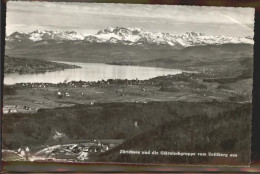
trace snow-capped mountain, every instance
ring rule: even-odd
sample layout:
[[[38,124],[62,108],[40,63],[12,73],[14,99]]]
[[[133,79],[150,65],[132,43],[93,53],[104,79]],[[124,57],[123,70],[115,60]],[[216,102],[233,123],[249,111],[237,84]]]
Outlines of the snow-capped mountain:
[[[139,45],[141,46],[145,44],[160,45],[164,45],[179,48],[192,46],[207,45],[217,45],[229,43],[242,43],[253,44],[254,42],[252,36],[245,37],[241,37],[233,38],[235,37],[217,36],[207,35],[200,33],[191,32],[187,32],[183,34],[179,34],[159,33],[144,31],[139,28],[130,28],[116,27],[114,28],[110,27],[99,31],[93,35],[83,34],[72,31],[73,32],[69,32],[39,31],[37,30],[33,32],[27,33],[23,33],[15,32],[5,38],[8,41],[16,41],[21,42],[26,40],[34,42],[38,41],[47,40],[81,40],[85,42],[96,43],[109,43],[114,44],[135,45]]]
[[[187,47],[190,46],[205,45],[209,45],[216,44],[216,45],[228,43],[244,43],[253,44],[253,37],[237,37],[239,38],[220,36],[216,36],[206,35],[201,33],[189,32],[182,34],[156,33],[145,31],[139,28],[118,28],[120,27],[112,28],[110,27],[105,29],[98,32],[95,36],[97,38],[96,42],[109,42],[113,43],[117,42],[121,42],[132,45],[137,44],[144,43],[160,45],[179,46]],[[88,36],[84,39],[90,41]]]
[[[43,30],[45,31],[40,31],[36,30],[36,31],[25,33],[15,32],[8,36],[6,38],[7,41],[16,41],[20,42],[25,40],[29,40],[34,42],[44,40],[82,40],[84,39],[86,35],[72,31],[59,32],[57,31],[49,31]]]

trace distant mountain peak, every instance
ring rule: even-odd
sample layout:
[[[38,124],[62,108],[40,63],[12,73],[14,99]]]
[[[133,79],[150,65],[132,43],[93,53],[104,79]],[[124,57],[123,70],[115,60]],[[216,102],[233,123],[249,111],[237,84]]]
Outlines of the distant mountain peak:
[[[74,31],[63,31],[65,32],[59,31],[51,31],[45,30],[39,31],[41,30],[36,30],[34,31],[25,33],[19,32],[15,32],[8,36],[6,38],[7,41],[15,41],[15,38],[17,38],[17,40],[21,42],[21,41],[26,39],[35,42],[35,41],[48,40],[83,40],[85,37],[85,35],[78,33]]]
[[[96,35],[108,34],[112,34],[112,33],[120,35],[126,35],[124,34],[132,35],[136,35],[142,31],[142,29],[138,28],[133,28],[117,27],[110,27],[103,29],[99,31],[98,31]]]

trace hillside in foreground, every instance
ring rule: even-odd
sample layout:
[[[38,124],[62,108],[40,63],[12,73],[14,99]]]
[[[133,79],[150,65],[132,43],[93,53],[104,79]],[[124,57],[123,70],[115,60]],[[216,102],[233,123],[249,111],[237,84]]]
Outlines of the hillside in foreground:
[[[95,160],[105,162],[121,162],[126,163],[130,161],[134,163],[164,163],[197,164],[195,163],[204,164],[220,164],[224,161],[228,164],[232,165],[237,164],[243,164],[244,162],[249,160],[249,156],[250,142],[250,124],[251,104],[244,104],[246,105],[239,106],[234,109],[218,113],[216,117],[210,118],[206,113],[202,114],[193,114],[192,116],[179,118],[175,120],[167,121],[151,130],[142,133],[111,150],[99,155]],[[207,153],[207,157],[201,157],[197,155],[192,157],[187,156],[173,155],[167,152],[203,153]],[[227,154],[231,155],[233,153],[239,155],[235,158],[229,158],[220,156],[216,157],[210,156],[209,152],[214,153]],[[139,151],[145,154],[148,150],[148,154],[140,155],[127,154],[122,153],[122,150],[126,151],[128,150]],[[160,152],[156,155],[151,153],[154,151]]]
[[[40,150],[49,145],[60,144],[66,142],[74,142],[78,140],[105,139],[123,139],[126,141],[117,147],[99,155],[91,157],[90,161],[111,162],[130,162],[155,163],[159,162],[166,163],[199,163],[214,162],[212,158],[204,157],[190,158],[175,156],[152,156],[125,155],[119,154],[119,150],[144,150],[194,152],[206,152],[234,153],[239,156],[236,158],[231,158],[232,161],[227,161],[228,164],[244,164],[248,159],[250,152],[245,149],[250,149],[250,127],[251,103],[245,104],[217,102],[203,102],[199,103],[193,102],[151,102],[146,104],[138,103],[110,103],[96,104],[92,106],[88,105],[76,105],[72,107],[68,107],[52,109],[45,109],[32,114],[18,113],[3,116],[3,146],[7,149],[14,150],[20,147],[29,146],[32,152]],[[62,139],[56,141],[55,137],[57,131],[65,135]],[[222,160],[231,160],[228,158],[214,158],[216,164]]]

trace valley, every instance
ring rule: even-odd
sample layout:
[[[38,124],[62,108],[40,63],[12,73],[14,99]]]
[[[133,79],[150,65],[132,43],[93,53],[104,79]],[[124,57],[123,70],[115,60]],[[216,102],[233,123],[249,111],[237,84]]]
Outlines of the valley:
[[[17,151],[18,148],[29,146],[31,150],[30,161],[79,162],[116,162],[123,163],[131,161],[135,163],[216,164],[225,159],[227,164],[234,165],[243,164],[249,160],[247,156],[250,143],[250,127],[252,96],[253,70],[253,41],[251,37],[242,37],[236,38],[221,36],[208,36],[201,33],[189,32],[179,35],[175,35],[167,33],[154,33],[135,28],[110,28],[101,30],[92,36],[73,32],[36,31],[28,33],[15,32],[6,38],[5,78],[13,80],[4,85],[3,132],[3,147],[6,159],[21,158]],[[201,153],[207,152],[238,153],[238,158],[230,159],[207,157],[194,158],[157,155],[156,157],[120,154],[121,150],[139,150],[175,151]]]
[[[13,105],[12,109],[19,111],[15,106],[20,105],[20,107],[28,107],[35,111],[42,108],[51,108],[69,106],[76,104],[85,104],[89,105],[93,103],[122,102],[146,103],[153,101],[178,101],[199,102],[206,101],[210,102],[215,101],[244,102],[251,102],[251,94],[252,78],[238,78],[222,82],[217,80],[207,82],[207,78],[203,77],[203,74],[185,73],[180,74],[163,76],[145,80],[115,80],[111,79],[104,81],[91,82],[77,81],[72,82],[55,84],[47,83],[23,83],[12,85],[4,86],[4,104],[8,107],[4,107],[4,112],[8,110],[9,106]]]

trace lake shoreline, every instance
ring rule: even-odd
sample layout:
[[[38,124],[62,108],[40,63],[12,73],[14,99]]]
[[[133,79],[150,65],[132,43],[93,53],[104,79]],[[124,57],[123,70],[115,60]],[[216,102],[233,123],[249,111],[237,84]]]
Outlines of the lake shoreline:
[[[82,68],[79,66],[71,64],[67,64],[55,62],[48,61],[44,60],[32,59],[21,58],[17,58],[6,56],[5,57],[4,75],[13,74],[18,74],[16,75],[23,74],[38,74],[42,73],[59,71],[67,69],[71,69]]]
[[[72,62],[56,61],[51,62],[56,63],[63,64],[75,67],[80,67],[82,68],[65,69],[57,71],[47,72],[42,73],[20,74],[6,74],[4,80],[4,84],[11,85],[17,83],[60,83],[72,81],[96,81],[112,79],[125,79],[132,80],[136,79],[141,80],[148,80],[148,79],[160,76],[171,75],[179,74],[183,72],[183,70],[175,69],[170,69],[153,67],[139,66],[128,66],[110,65],[103,63],[90,63]]]

